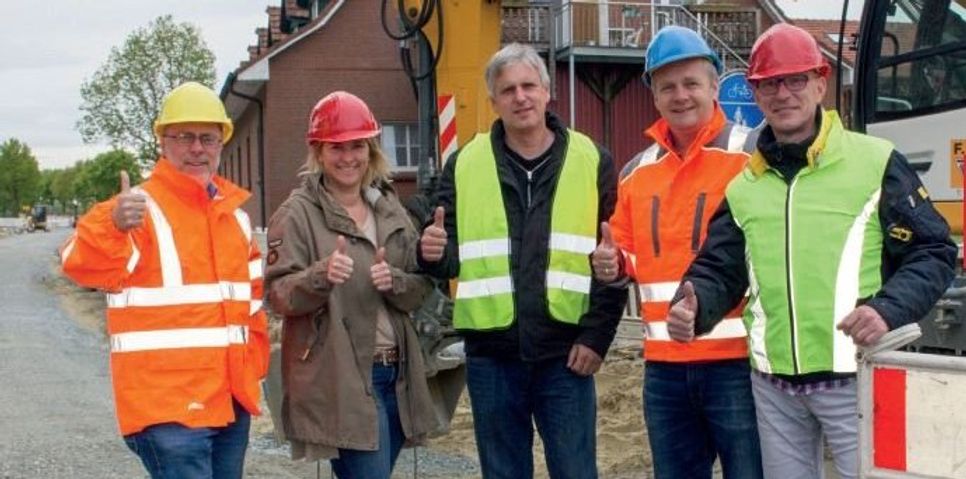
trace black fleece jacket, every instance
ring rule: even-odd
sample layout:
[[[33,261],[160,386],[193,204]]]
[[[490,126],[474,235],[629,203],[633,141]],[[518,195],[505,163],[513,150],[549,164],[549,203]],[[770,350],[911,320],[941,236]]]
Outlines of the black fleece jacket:
[[[604,357],[614,337],[627,297],[625,289],[610,287],[596,280],[592,281],[589,309],[575,326],[553,320],[548,311],[545,276],[548,263],[550,223],[553,199],[569,135],[557,116],[547,113],[546,124],[554,132],[555,138],[549,153],[531,161],[544,163],[527,171],[506,145],[504,124],[498,119],[492,126],[491,137],[511,239],[510,267],[514,289],[515,319],[508,329],[484,332],[462,330],[467,354],[532,362],[566,356],[574,343],[584,344]],[[455,278],[459,273],[458,240],[456,226],[455,163],[460,160],[458,152],[446,163],[436,196],[436,204],[445,208],[445,228],[449,237],[443,258],[438,262],[431,263],[418,258],[423,271],[438,278]],[[610,153],[598,145],[600,157],[598,173],[598,222],[607,221],[613,212],[616,201],[616,173]],[[491,203],[478,205],[483,208],[498,206],[499,202],[495,199]]]

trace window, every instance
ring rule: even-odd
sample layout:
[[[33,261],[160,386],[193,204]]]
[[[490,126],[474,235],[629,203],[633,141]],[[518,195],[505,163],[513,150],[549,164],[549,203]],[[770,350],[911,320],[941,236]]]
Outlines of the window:
[[[877,75],[877,92],[875,109],[877,113],[888,115],[915,110],[941,108],[946,105],[963,101],[966,96],[966,8],[954,1],[927,0],[923,1],[896,1],[887,13],[880,50],[881,60]]]
[[[415,171],[418,166],[421,148],[418,142],[418,127],[416,123],[384,123],[382,127],[381,146],[389,161],[391,168],[395,171]]]

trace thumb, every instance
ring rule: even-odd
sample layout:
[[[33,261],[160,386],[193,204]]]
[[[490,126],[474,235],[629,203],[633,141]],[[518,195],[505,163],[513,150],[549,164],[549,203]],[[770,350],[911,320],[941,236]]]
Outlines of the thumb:
[[[682,300],[685,306],[694,311],[697,307],[697,299],[694,287],[690,281],[686,281],[683,286],[684,297]]]
[[[121,170],[120,175],[121,193],[126,193],[130,191],[130,180],[128,174],[125,170]]]
[[[434,220],[433,225],[439,228],[444,228],[444,218],[445,212],[443,207],[439,205],[436,209],[434,213]]]
[[[380,247],[376,252],[376,254],[374,262],[376,264],[385,262],[385,249],[384,247]]]
[[[336,248],[336,252],[340,254],[345,255],[346,253],[346,240],[344,236],[340,235],[337,238]]]
[[[601,242],[604,246],[613,247],[614,243],[609,225],[607,222],[602,222],[600,226],[601,228]]]

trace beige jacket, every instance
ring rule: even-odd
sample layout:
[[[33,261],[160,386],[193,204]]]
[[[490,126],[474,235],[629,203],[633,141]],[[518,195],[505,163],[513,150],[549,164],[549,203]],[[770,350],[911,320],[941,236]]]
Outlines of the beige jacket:
[[[432,287],[427,279],[414,273],[417,233],[405,211],[390,187],[366,189],[365,196],[374,212],[379,245],[373,245],[357,227],[346,211],[324,191],[319,173],[305,176],[303,185],[295,190],[273,215],[269,223],[267,265],[265,276],[267,295],[272,309],[284,317],[282,348],[283,405],[282,420],[286,436],[296,444],[300,442],[308,446],[314,458],[335,457],[335,448],[375,450],[378,443],[377,410],[371,387],[371,375],[376,329],[376,308],[378,295],[382,294],[399,344],[401,360],[396,388],[400,418],[408,446],[417,444],[442,427],[433,411],[418,340],[407,314],[419,306]],[[326,279],[327,258],[335,248],[338,234],[347,238],[347,254],[355,260],[352,276],[343,285],[330,285]],[[369,271],[378,246],[386,247],[386,260],[393,269],[393,291],[379,293],[372,284]]]

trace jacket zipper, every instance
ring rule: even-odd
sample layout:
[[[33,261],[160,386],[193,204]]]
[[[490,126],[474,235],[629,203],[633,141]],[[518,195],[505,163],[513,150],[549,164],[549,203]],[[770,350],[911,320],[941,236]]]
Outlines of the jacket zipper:
[[[660,257],[659,219],[660,203],[659,196],[656,195],[652,196],[651,221],[651,236],[654,253],[654,257]]]
[[[791,213],[792,215],[791,200],[794,187],[797,181],[798,176],[797,174],[787,186],[786,192],[785,217],[785,257],[787,298],[789,311],[791,351],[793,363],[794,372],[797,376],[800,372],[800,369],[797,348],[797,326],[796,309],[794,303],[792,272],[791,249]]]
[[[703,212],[706,201],[706,192],[701,192],[697,198],[697,203],[694,218],[691,247],[693,253],[697,253],[700,246],[700,236],[703,217]]]

